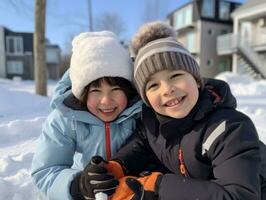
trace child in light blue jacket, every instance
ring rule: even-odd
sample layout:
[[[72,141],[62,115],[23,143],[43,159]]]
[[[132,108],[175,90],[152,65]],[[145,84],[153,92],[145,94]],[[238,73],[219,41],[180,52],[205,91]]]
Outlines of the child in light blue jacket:
[[[48,199],[94,199],[94,192],[93,187],[79,177],[86,177],[84,170],[94,155],[99,155],[108,160],[125,142],[134,131],[136,127],[136,120],[139,118],[142,104],[137,95],[137,93],[131,83],[133,67],[128,53],[119,42],[114,34],[107,31],[102,32],[91,32],[83,33],[75,37],[72,43],[73,47],[73,52],[69,71],[64,76],[57,87],[56,91],[51,103],[53,109],[43,126],[42,132],[40,136],[32,163],[32,177],[37,187],[46,195]],[[117,186],[117,183],[113,176],[107,176],[105,182],[110,182],[112,186],[103,186],[108,188]],[[114,192],[113,188],[110,192]]]

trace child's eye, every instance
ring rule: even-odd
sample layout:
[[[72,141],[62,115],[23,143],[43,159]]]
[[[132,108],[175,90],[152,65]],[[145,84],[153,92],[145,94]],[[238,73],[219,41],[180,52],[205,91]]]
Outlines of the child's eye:
[[[92,89],[88,92],[91,93],[100,92],[100,90],[98,89]]]
[[[111,91],[117,91],[122,89],[120,87],[116,87],[111,89],[113,90]]]
[[[147,90],[153,89],[157,87],[159,85],[155,83],[154,83],[152,84],[151,84],[147,86]]]
[[[176,78],[182,76],[184,74],[178,73],[171,75],[170,79]]]

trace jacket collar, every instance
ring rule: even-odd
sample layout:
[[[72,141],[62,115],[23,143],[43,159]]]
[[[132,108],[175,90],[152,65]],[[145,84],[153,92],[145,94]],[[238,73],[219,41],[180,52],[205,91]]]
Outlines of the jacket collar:
[[[199,104],[200,101],[198,101],[192,110],[185,118],[179,119],[173,118],[166,116],[161,115],[157,113],[156,112],[156,117],[158,120],[160,125],[159,129],[163,136],[168,138],[175,137],[177,136],[177,133],[179,133],[178,136],[183,137],[182,136],[193,128],[193,124],[195,123],[195,117],[196,117],[200,107]]]

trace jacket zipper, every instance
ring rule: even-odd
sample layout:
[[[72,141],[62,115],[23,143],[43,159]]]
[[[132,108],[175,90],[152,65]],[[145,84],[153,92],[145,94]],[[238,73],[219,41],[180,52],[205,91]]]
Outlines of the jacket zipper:
[[[111,158],[111,145],[110,130],[110,125],[109,123],[105,123],[105,140],[106,152],[106,156],[107,160],[110,160]]]
[[[179,148],[178,153],[179,167],[180,172],[183,176],[188,177],[189,177],[188,174],[184,161],[184,159],[183,152],[181,148]]]

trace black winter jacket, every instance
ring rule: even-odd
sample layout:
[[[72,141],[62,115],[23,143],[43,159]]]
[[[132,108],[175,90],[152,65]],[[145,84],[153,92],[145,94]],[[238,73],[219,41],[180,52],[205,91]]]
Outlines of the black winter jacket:
[[[123,161],[124,165],[131,173],[136,174],[147,168],[147,166],[154,166],[152,163],[156,163],[153,169],[160,169],[165,173],[160,180],[158,191],[159,199],[164,200],[241,200],[256,200],[261,199],[261,186],[260,182],[261,164],[258,135],[252,121],[244,114],[235,110],[236,106],[236,100],[232,95],[226,82],[210,79],[208,79],[204,89],[200,92],[200,96],[197,103],[189,115],[182,119],[176,119],[163,116],[157,114],[149,107],[143,105],[142,121],[144,125],[139,134],[133,134],[130,140],[118,153],[115,158]]]

